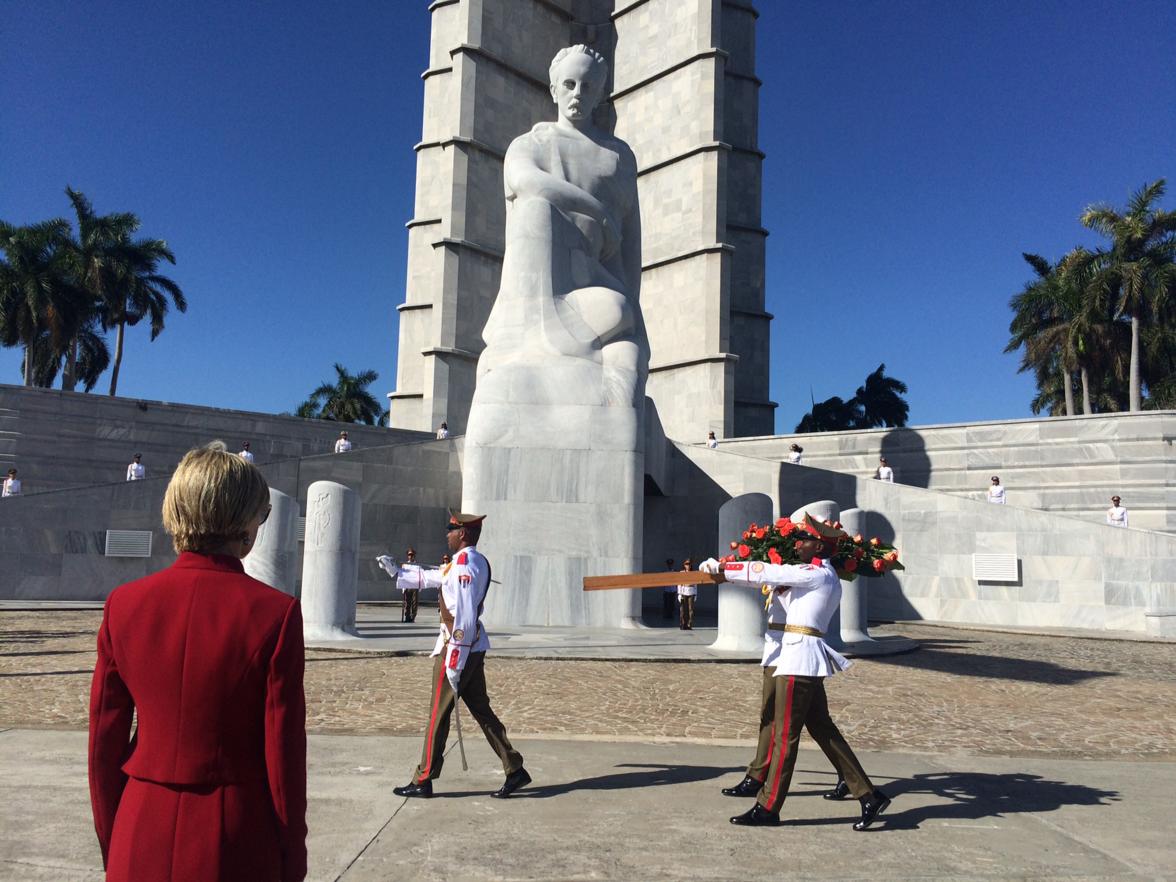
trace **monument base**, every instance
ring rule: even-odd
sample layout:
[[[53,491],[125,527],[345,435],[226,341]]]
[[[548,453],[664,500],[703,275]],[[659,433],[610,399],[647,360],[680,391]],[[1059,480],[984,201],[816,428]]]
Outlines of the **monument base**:
[[[632,591],[583,592],[583,576],[638,572],[642,566],[642,514],[644,483],[644,456],[638,446],[640,422],[637,408],[596,403],[516,403],[528,397],[513,389],[515,402],[487,400],[490,383],[478,390],[465,441],[463,469],[463,511],[488,515],[478,547],[491,562],[494,580],[486,600],[484,620],[491,628],[521,625],[631,627],[640,625],[640,595]],[[577,390],[572,386],[563,400],[575,399]],[[509,388],[509,379],[498,372],[496,379]]]

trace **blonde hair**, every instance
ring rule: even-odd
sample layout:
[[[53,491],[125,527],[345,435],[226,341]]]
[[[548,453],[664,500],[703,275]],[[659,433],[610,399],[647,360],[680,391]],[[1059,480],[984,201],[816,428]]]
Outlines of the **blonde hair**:
[[[172,537],[176,552],[206,551],[226,542],[245,537],[249,523],[269,504],[268,486],[259,469],[228,450],[222,441],[214,441],[204,447],[191,450],[181,460],[166,490],[162,511],[164,528]]]

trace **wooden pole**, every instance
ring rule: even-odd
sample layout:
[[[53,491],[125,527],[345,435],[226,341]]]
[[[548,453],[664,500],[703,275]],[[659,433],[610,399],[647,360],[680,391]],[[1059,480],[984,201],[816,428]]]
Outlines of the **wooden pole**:
[[[622,574],[605,576],[583,577],[583,591],[629,589],[641,589],[696,584],[720,584],[726,580],[720,575],[714,575],[692,570],[690,571],[672,571],[653,573]]]

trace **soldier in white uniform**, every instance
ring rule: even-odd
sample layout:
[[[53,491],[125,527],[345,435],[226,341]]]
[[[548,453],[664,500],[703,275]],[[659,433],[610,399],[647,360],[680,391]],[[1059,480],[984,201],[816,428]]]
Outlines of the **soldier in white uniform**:
[[[10,468],[3,482],[2,497],[12,497],[22,495],[22,486],[21,481],[17,476],[17,468]]]
[[[446,422],[442,422],[439,427],[436,433],[436,438],[439,440],[444,440],[450,438],[450,433]]]
[[[1116,527],[1125,528],[1129,526],[1127,509],[1121,505],[1121,498],[1118,496],[1113,496],[1111,500],[1112,506],[1106,511],[1106,524]]]
[[[251,445],[250,441],[244,441],[242,448],[238,455],[243,460],[250,463],[255,463],[254,455],[251,451]]]
[[[415,548],[409,547],[405,553],[405,563],[401,566],[397,582],[402,591],[402,621],[409,623],[414,623],[419,607],[419,598],[420,590],[425,584],[424,574],[426,570],[417,563]]]
[[[696,600],[698,586],[694,584],[688,585],[678,585],[677,590],[677,596],[679,607],[679,627],[683,630],[692,630],[693,626]],[[693,570],[693,562],[690,557],[683,562],[682,571],[689,571]]]
[[[145,476],[145,468],[141,461],[142,455],[139,453],[134,454],[132,462],[128,465],[126,473],[126,481],[144,480]]]
[[[994,475],[991,479],[991,484],[987,493],[987,499],[990,504],[1006,504],[1006,495],[1005,488],[1001,483],[999,476]]]
[[[894,474],[885,457],[880,457],[879,461],[879,465],[875,473],[875,478],[889,483],[894,483]]]
[[[745,779],[732,795],[748,795],[747,777],[758,787],[757,803],[747,812],[730,819],[733,824],[748,826],[776,826],[795,765],[801,728],[805,728],[835,766],[850,793],[861,801],[862,815],[853,828],[864,831],[891,803],[885,793],[875,788],[829,714],[823,679],[851,665],[822,639],[841,598],[841,583],[829,559],[843,531],[805,518],[813,538],[796,543],[801,557],[814,559],[808,565],[775,565],[759,562],[731,562],[723,565],[711,558],[699,566],[700,571],[722,575],[726,581],[751,584],[766,583],[774,586],[764,656],[765,680],[772,669],[771,699],[765,682],[765,716],[770,704],[772,723],[768,729],[767,746],[759,750]],[[765,736],[761,725],[761,745]]]
[[[349,440],[347,431],[341,431],[334,447],[335,453],[340,453],[352,451],[352,444]]]
[[[423,586],[439,588],[441,623],[438,638],[432,654],[434,660],[429,719],[421,759],[409,784],[394,788],[395,795],[410,797],[432,797],[432,781],[440,776],[455,700],[459,697],[479,724],[485,737],[502,762],[506,778],[502,787],[490,796],[504,799],[531,781],[518,751],[514,749],[501,722],[492,709],[486,690],[484,662],[490,643],[480,618],[491,575],[489,561],[475,549],[484,517],[451,512],[446,542],[455,559],[446,568],[422,570]]]

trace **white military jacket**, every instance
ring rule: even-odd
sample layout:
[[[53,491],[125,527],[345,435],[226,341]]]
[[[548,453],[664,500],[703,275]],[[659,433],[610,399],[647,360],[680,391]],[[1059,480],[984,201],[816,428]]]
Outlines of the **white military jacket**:
[[[767,584],[782,587],[783,591],[773,592],[769,610],[762,666],[775,668],[775,676],[829,676],[850,666],[851,662],[831,648],[822,638],[811,635],[771,629],[772,624],[787,624],[808,627],[824,633],[839,606],[842,592],[839,578],[830,562],[824,559],[819,565],[776,565],[760,562],[730,562],[723,565],[723,575],[727,581],[748,584]]]
[[[438,637],[431,655],[436,656],[447,650],[446,667],[459,671],[463,669],[470,652],[486,652],[490,647],[490,642],[480,619],[482,608],[490,582],[490,566],[486,559],[473,545],[459,550],[452,563],[440,569],[420,569],[418,586],[424,588],[439,588],[442,617]],[[453,617],[452,632],[445,620],[446,611]]]

